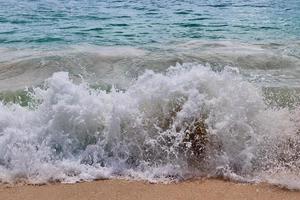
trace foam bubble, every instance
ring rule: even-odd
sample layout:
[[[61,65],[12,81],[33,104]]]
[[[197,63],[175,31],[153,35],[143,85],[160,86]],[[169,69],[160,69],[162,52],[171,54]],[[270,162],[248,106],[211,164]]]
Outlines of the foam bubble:
[[[219,176],[242,181],[268,181],[281,170],[285,171],[289,170],[297,175],[299,163],[299,128],[298,124],[299,112],[295,110],[268,108],[264,101],[261,89],[257,86],[244,80],[237,70],[229,68],[217,72],[208,67],[192,64],[172,66],[164,73],[158,73],[148,70],[125,90],[119,90],[113,87],[110,91],[93,89],[86,83],[74,84],[67,72],[58,72],[48,79],[43,87],[35,88],[32,94],[32,107],[22,107],[17,104],[0,104],[0,178],[2,182],[13,182],[22,181],[38,183],[53,181],[71,182],[118,177],[140,179],[152,181],[169,181],[201,176]]]

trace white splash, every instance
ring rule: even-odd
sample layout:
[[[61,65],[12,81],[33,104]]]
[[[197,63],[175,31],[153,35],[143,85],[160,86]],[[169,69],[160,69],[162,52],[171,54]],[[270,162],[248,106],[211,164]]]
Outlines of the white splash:
[[[28,108],[13,104],[0,104],[0,181],[5,182],[24,181],[34,183],[40,183],[52,181],[73,182],[84,180],[119,177],[157,181],[167,181],[183,179],[198,176],[220,176],[243,181],[264,181],[275,182],[271,179],[283,171],[292,174],[297,174],[295,180],[299,180],[299,115],[299,111],[290,111],[286,109],[270,109],[265,105],[260,88],[246,81],[231,67],[220,72],[216,72],[205,66],[192,64],[184,64],[169,68],[166,73],[156,73],[148,70],[142,75],[124,92],[113,88],[109,91],[91,89],[86,83],[74,84],[66,72],[55,73],[45,84],[44,88],[36,88],[32,94],[32,102],[35,106]],[[197,144],[187,136],[200,131],[201,128],[204,139],[199,139]],[[293,181],[293,188],[300,188],[300,181]],[[286,180],[284,185],[290,184]]]

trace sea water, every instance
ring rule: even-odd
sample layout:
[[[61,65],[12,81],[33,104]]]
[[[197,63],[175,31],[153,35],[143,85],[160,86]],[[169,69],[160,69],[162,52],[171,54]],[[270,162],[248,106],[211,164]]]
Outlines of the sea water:
[[[300,189],[300,92],[300,2],[296,0],[254,1],[233,0],[221,1],[214,0],[206,1],[164,1],[154,0],[132,1],[120,0],[112,1],[98,0],[72,1],[56,0],[18,1],[0,1],[0,181],[5,183],[26,182],[30,183],[63,182],[72,182],[111,178],[122,178],[162,182],[166,182],[209,177],[215,177],[244,182],[267,182],[293,189]]]

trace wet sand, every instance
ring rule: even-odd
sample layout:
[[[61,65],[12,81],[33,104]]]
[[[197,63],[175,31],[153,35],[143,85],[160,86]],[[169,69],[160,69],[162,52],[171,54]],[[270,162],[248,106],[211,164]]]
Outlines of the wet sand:
[[[100,181],[72,184],[60,184],[36,186],[28,185],[16,185],[14,186],[0,185],[0,200],[33,200],[37,199],[42,200],[98,200],[102,199],[107,200],[115,200],[119,199],[126,200],[148,200],[152,199],[159,200],[165,200],[170,199],[174,200],[181,199],[188,199],[192,200],[197,199],[214,200],[212,199],[232,200],[245,199],[249,200],[253,199],[278,200],[284,200],[282,199],[293,200],[300,199],[300,191],[291,191],[277,187],[265,184],[260,184],[256,185],[250,184],[244,184],[229,182],[218,180],[188,181],[180,183],[166,184],[153,184],[135,181],[115,180],[100,180]]]

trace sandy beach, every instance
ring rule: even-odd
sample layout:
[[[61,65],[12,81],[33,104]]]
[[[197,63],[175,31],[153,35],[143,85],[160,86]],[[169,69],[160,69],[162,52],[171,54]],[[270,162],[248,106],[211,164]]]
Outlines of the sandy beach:
[[[249,200],[254,199],[264,199],[281,200],[285,199],[292,200],[300,199],[300,191],[291,191],[265,184],[251,185],[253,184],[243,184],[217,180],[189,181],[180,183],[166,184],[153,184],[135,181],[115,180],[101,180],[99,181],[71,184],[62,184],[35,186],[29,185],[6,186],[4,185],[0,186],[0,199],[11,200],[16,200],[20,199],[25,200],[33,200],[37,199],[50,200],[94,200],[98,199],[113,200],[117,199],[130,200],[146,200],[154,199],[158,200],[174,199],[203,199],[210,200],[215,199],[234,200],[245,199]]]

